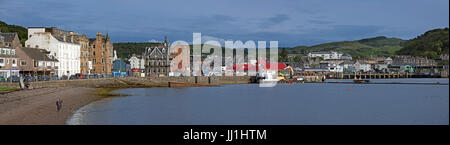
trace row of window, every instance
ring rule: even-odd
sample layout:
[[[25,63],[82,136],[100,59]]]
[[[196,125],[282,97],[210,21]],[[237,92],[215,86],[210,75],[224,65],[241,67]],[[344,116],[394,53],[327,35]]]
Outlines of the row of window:
[[[164,66],[168,64],[167,62],[149,62],[148,65],[151,66]]]
[[[7,55],[15,55],[15,49],[5,48],[0,48],[0,54]]]
[[[165,73],[166,71],[166,69],[162,68],[155,68],[157,69],[152,69],[148,72],[155,73]]]
[[[0,65],[3,65],[4,67],[6,61],[6,64],[9,64],[10,62],[10,61],[9,59],[1,58],[0,59]],[[17,66],[16,62],[17,64],[17,59],[11,59],[12,66]],[[27,61],[23,60],[20,61],[20,66],[25,66],[27,65]]]

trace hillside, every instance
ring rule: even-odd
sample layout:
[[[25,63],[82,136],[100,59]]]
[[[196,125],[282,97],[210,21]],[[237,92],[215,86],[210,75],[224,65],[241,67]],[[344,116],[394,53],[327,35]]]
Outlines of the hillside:
[[[389,56],[393,54],[404,46],[407,41],[402,39],[394,38],[389,38],[382,36],[380,37],[370,38],[353,41],[346,41],[327,43],[317,45],[308,47],[309,46],[298,46],[293,48],[289,50],[289,53],[301,53],[305,54],[310,52],[321,51],[328,51],[332,50],[352,55],[354,57],[358,58],[358,57],[381,56]]]
[[[128,60],[129,56],[131,56],[133,53],[137,55],[141,55],[145,50],[146,47],[153,47],[158,45],[160,43],[141,42],[143,43],[133,42],[128,42],[124,43],[114,43],[113,46],[116,51],[118,57],[124,60]]]
[[[27,29],[21,26],[13,25],[9,25],[2,21],[0,21],[0,32],[7,33],[13,32],[17,32],[19,38],[23,46],[25,43],[25,42],[27,39],[28,32]]]
[[[449,52],[449,30],[450,29],[447,28],[443,29],[436,29],[428,31],[421,35],[409,41],[408,42],[405,47],[398,51],[397,54],[406,55],[422,56],[425,57],[437,59],[437,57],[438,59],[440,54],[448,54]]]

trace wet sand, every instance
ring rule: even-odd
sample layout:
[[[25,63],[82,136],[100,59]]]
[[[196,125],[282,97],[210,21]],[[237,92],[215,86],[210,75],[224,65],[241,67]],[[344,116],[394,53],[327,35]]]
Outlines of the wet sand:
[[[95,88],[79,87],[51,87],[49,88],[41,88],[29,90],[22,90],[0,95],[0,125],[64,125],[68,117],[74,113],[79,108],[91,102],[103,98],[95,94],[100,90]],[[59,96],[63,102],[62,110],[58,112],[56,109],[56,101]]]

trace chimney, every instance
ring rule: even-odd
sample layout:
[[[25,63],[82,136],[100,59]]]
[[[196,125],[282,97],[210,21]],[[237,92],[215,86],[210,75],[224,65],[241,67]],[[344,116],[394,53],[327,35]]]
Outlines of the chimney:
[[[98,40],[102,40],[102,33],[101,32],[97,32],[96,38],[97,37],[96,39]]]
[[[75,33],[71,32],[70,31],[71,43],[74,43],[74,34]]]

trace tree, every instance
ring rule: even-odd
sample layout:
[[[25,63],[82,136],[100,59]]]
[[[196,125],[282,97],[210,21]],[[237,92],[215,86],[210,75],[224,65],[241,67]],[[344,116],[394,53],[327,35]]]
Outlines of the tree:
[[[282,50],[280,54],[280,60],[285,61],[287,61],[287,53],[286,48],[282,48]]]
[[[294,59],[295,62],[300,62],[301,60],[301,56],[296,56]]]

